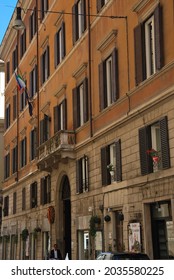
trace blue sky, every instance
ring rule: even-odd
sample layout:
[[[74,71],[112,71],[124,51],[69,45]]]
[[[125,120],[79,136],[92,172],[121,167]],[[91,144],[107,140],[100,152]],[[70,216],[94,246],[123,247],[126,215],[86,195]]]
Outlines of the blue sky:
[[[0,27],[0,44],[3,38],[9,23],[12,15],[16,6],[16,5],[18,1],[16,0],[0,0],[0,22],[1,20]]]

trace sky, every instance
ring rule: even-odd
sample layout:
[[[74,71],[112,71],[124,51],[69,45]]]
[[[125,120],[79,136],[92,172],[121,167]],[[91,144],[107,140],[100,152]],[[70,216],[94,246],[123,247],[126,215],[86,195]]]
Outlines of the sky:
[[[12,15],[16,6],[16,5],[18,1],[16,0],[0,0],[0,22],[1,20],[0,27],[0,43],[1,43],[4,36],[9,23]]]

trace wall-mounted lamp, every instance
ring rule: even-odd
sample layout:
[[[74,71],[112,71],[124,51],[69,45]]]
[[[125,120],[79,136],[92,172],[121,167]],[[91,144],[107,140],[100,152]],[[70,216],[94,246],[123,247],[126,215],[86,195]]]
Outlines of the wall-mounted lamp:
[[[17,14],[16,18],[13,23],[13,28],[17,30],[21,30],[25,29],[25,26],[21,18],[21,7],[17,7]]]

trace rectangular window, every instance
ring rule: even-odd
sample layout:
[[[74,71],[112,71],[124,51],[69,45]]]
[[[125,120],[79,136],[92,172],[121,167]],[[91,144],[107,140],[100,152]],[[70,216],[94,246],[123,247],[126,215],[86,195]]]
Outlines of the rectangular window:
[[[29,20],[30,30],[30,43],[36,33],[36,8],[35,8],[32,13]]]
[[[102,110],[110,105],[117,100],[119,96],[118,91],[118,58],[117,51],[118,50],[114,49],[111,55],[106,59],[99,64],[99,84],[100,104],[100,109]]]
[[[40,144],[41,144],[48,140],[49,138],[50,122],[50,117],[48,115],[44,114],[44,116],[43,120],[40,121]]]
[[[17,194],[15,191],[13,194],[13,214],[16,214],[16,208],[17,198]]]
[[[20,58],[22,58],[26,50],[26,29],[25,29],[20,38]]]
[[[5,128],[7,129],[10,125],[10,113],[11,109],[10,111],[11,108],[9,103],[6,107],[5,112]]]
[[[88,165],[88,161],[89,161],[87,156],[85,154],[83,157],[76,161],[76,193],[80,193],[87,192],[89,189],[89,176]]]
[[[30,160],[36,159],[35,158],[37,155],[37,131],[35,127],[30,133]]]
[[[10,79],[10,62],[8,61],[6,65],[6,83],[8,83]]]
[[[26,189],[25,186],[22,190],[22,210],[26,210]]]
[[[65,98],[60,104],[54,107],[54,133],[56,133],[58,131],[62,130],[66,130],[67,128],[67,105],[66,105],[67,103]]]
[[[49,174],[48,176],[41,178],[41,204],[43,205],[51,202],[51,177]]]
[[[97,0],[97,12],[99,12],[102,8],[109,0]]]
[[[44,52],[41,57],[41,85],[47,80],[50,74],[50,65],[49,50],[49,46],[47,46],[46,50]]]
[[[12,54],[12,67],[13,73],[15,71],[18,65],[18,46],[16,46],[16,47]]]
[[[30,187],[30,208],[34,208],[37,207],[37,182],[35,182],[31,184]]]
[[[27,139],[25,136],[25,138],[21,140],[20,145],[20,167],[24,167],[26,165],[27,161]]]
[[[60,62],[61,64],[61,62],[65,56],[65,24],[63,21],[62,24],[60,28],[56,34],[55,37],[55,48],[54,52],[55,58],[55,68]]]
[[[41,16],[42,20],[43,20],[48,10],[48,0],[41,0]]]
[[[13,175],[16,171],[17,173],[17,169],[18,157],[17,150],[17,146],[15,146],[12,151],[12,173]]]
[[[144,175],[155,172],[159,170],[170,168],[170,153],[168,135],[168,128],[167,117],[164,117],[155,123],[144,127],[139,130],[139,138],[140,154],[141,174]]]
[[[73,89],[73,119],[74,129],[75,129],[81,126],[88,121],[89,117],[88,110],[88,81],[86,77],[81,84],[77,87]]]
[[[17,116],[17,95],[15,95],[17,94],[13,95],[13,120],[15,120]]]
[[[147,20],[135,27],[134,32],[135,55],[135,63],[136,85],[148,78],[159,70],[163,67],[163,42],[162,29],[163,31],[162,24],[162,9],[160,3],[155,9],[153,13]]]
[[[73,44],[81,37],[86,28],[86,1],[84,0],[80,0],[73,6],[72,10],[73,22]]]
[[[23,110],[27,104],[27,100],[26,96],[27,92],[26,94],[25,90],[21,93],[20,94],[20,111],[24,111]]]
[[[9,153],[5,156],[4,161],[4,179],[8,178],[10,175],[10,153]]]
[[[4,197],[4,206],[3,211],[4,217],[8,216],[9,214],[9,196],[5,196],[7,197]]]
[[[119,139],[112,144],[106,146],[101,149],[101,167],[102,181],[102,185],[108,185],[115,181],[119,182],[122,181],[122,171],[121,152],[121,140]]]
[[[36,94],[37,90],[37,65],[35,65],[33,69],[30,73],[30,97],[32,97]]]

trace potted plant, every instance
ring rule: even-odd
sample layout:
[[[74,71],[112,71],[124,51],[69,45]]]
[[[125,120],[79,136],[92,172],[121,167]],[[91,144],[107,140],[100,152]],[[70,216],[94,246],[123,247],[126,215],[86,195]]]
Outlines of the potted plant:
[[[161,159],[159,154],[160,152],[161,151],[156,151],[156,150],[152,148],[153,149],[147,150],[147,154],[150,156],[151,156],[153,163],[154,170],[158,170],[159,165],[160,161],[160,159]]]
[[[89,223],[90,229],[90,235],[93,237],[95,237],[96,233],[96,224],[99,224],[101,221],[100,217],[96,216],[98,215],[95,215],[91,216]]]
[[[115,175],[114,174],[115,168],[113,164],[111,162],[108,166],[107,164],[107,168],[110,173],[111,176]]]

